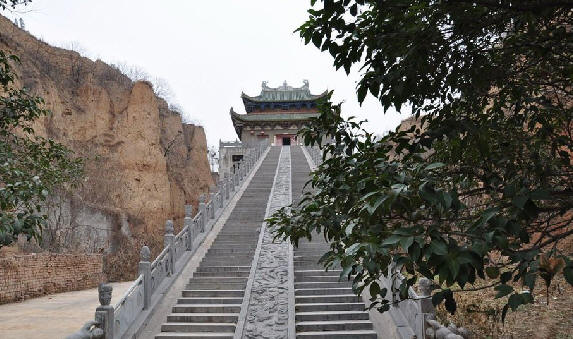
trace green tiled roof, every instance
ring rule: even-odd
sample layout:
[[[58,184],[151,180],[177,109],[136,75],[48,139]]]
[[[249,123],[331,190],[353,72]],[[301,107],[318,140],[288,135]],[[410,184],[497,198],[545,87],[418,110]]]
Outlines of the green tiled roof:
[[[238,114],[231,110],[231,115],[238,120],[246,122],[258,122],[281,121],[288,121],[307,120],[311,118],[318,117],[321,113],[298,113],[294,112],[284,113],[275,113],[253,114]]]
[[[310,94],[309,83],[306,79],[302,87],[296,88],[288,85],[285,80],[282,86],[275,88],[268,87],[266,81],[262,82],[262,87],[260,95],[252,97],[243,93],[241,97],[245,100],[256,102],[285,102],[308,101],[313,101],[323,97],[327,94],[327,91],[317,95]]]

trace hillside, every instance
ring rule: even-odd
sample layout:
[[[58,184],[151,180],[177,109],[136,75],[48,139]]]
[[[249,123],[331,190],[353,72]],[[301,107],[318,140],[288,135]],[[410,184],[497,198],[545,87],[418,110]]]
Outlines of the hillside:
[[[15,67],[19,76],[18,83],[43,98],[53,114],[37,121],[34,128],[39,135],[46,136],[64,144],[86,159],[85,183],[76,191],[68,192],[64,199],[67,216],[81,248],[114,253],[107,262],[118,262],[122,268],[125,261],[132,261],[127,267],[135,267],[140,245],[146,242],[156,252],[162,245],[163,226],[166,219],[180,220],[183,216],[185,203],[197,204],[198,195],[214,184],[208,163],[205,133],[202,127],[183,123],[180,115],[169,110],[166,102],[155,95],[150,83],[132,81],[115,68],[100,61],[95,62],[74,52],[50,46],[17,27],[0,15],[0,48],[21,57],[21,64]],[[116,221],[99,230],[93,213],[84,218],[89,227],[77,221],[77,213],[86,213],[88,208]]]

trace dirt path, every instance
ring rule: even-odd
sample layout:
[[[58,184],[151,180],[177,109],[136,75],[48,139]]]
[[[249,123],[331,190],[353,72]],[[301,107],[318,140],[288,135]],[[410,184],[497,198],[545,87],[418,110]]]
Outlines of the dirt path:
[[[86,290],[55,294],[11,304],[0,305],[0,339],[20,339],[24,338],[45,339],[65,338],[65,336],[77,331],[85,322],[94,318],[95,309],[99,305],[97,289]],[[116,302],[130,286],[131,282],[113,283],[113,290],[112,303]]]

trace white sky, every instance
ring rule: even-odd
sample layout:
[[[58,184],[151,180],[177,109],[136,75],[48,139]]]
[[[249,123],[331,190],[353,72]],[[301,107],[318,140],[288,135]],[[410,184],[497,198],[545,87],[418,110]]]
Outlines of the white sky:
[[[205,126],[209,146],[218,146],[218,140],[233,140],[237,138],[229,116],[231,106],[239,113],[245,113],[240,97],[241,91],[253,96],[259,95],[262,80],[269,81],[269,86],[277,87],[285,80],[291,85],[300,87],[303,79],[309,79],[311,92],[320,93],[328,88],[334,90],[334,101],[345,101],[343,108],[345,116],[353,115],[369,121],[368,130],[379,133],[395,128],[407,115],[394,112],[383,114],[381,106],[375,98],[369,95],[361,108],[357,101],[355,91],[358,72],[347,76],[343,70],[335,71],[330,54],[321,52],[312,45],[306,45],[294,30],[306,20],[310,0],[220,0],[216,1],[166,0],[159,1],[141,0],[33,0],[24,13],[15,14],[5,13],[10,18],[23,17],[27,30],[50,44],[61,46],[78,43],[92,59],[100,59],[109,63],[123,63],[139,66],[152,75],[167,80],[176,97],[175,101],[185,110],[184,119]]]

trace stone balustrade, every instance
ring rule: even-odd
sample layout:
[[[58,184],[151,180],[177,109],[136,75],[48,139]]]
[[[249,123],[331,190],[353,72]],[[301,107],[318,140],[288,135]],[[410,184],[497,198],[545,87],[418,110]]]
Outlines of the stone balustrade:
[[[193,216],[193,208],[189,205],[185,205],[185,216],[182,230],[175,236],[172,219],[165,223],[164,250],[151,262],[151,254],[148,246],[143,246],[140,252],[139,273],[132,285],[118,302],[114,306],[110,305],[112,288],[110,284],[100,284],[98,289],[100,304],[96,310],[95,319],[86,323],[81,330],[67,337],[69,339],[106,338],[104,339],[122,338],[131,328],[142,314],[152,308],[152,299],[160,294],[159,288],[169,278],[178,275],[185,265],[180,260],[186,252],[192,252],[198,248],[201,242],[196,240],[199,236],[209,232],[224,208],[228,205],[240,186],[251,172],[266,150],[267,146],[249,149],[244,159],[235,165],[232,175],[221,179],[208,195],[202,194],[199,199],[198,212]]]

